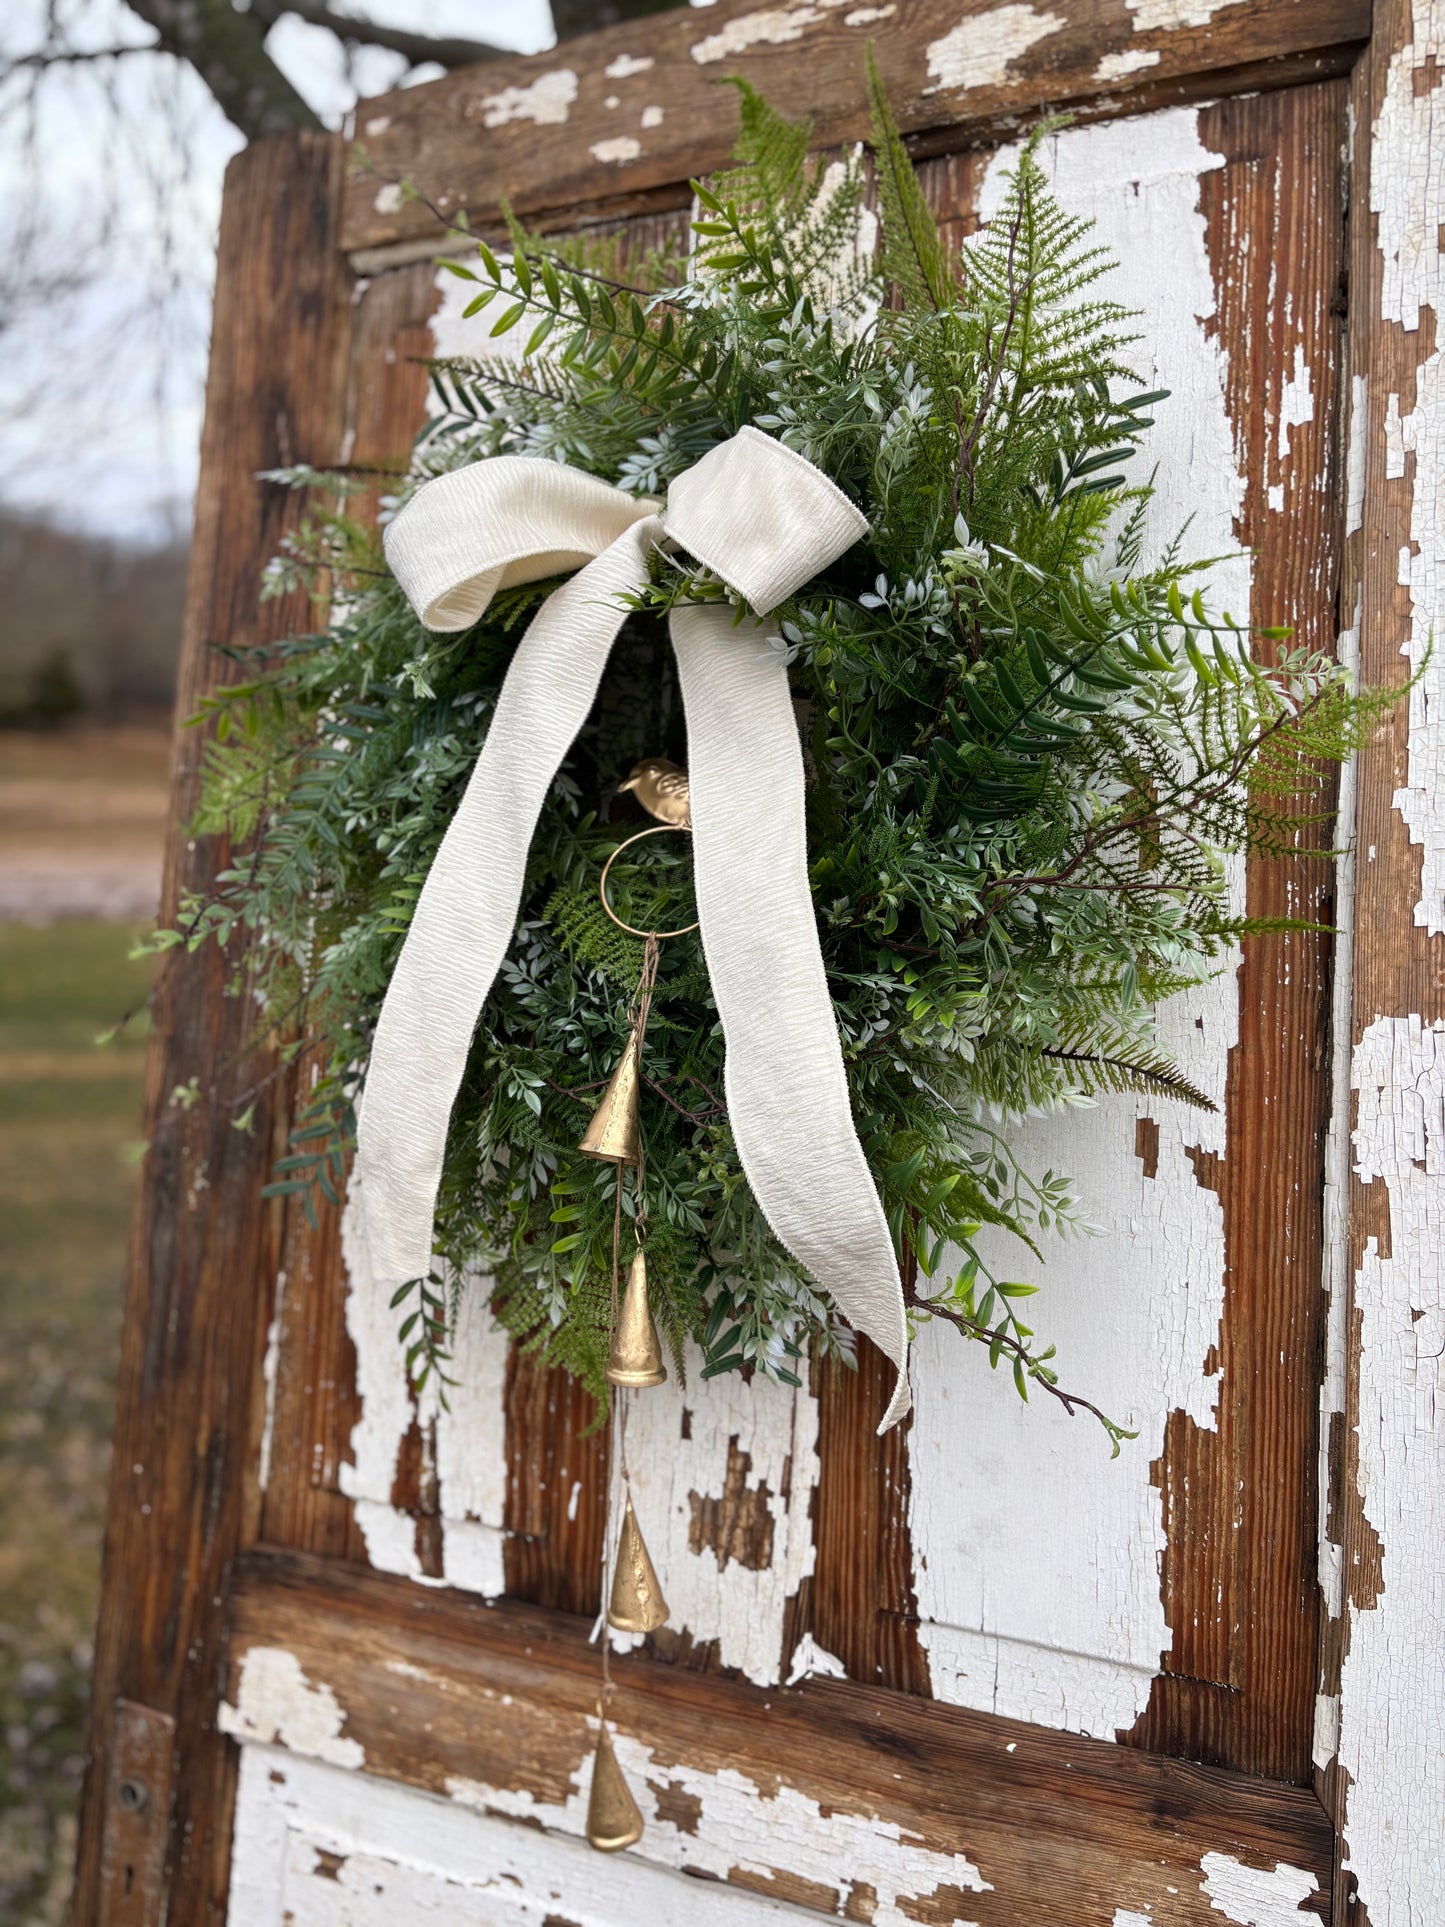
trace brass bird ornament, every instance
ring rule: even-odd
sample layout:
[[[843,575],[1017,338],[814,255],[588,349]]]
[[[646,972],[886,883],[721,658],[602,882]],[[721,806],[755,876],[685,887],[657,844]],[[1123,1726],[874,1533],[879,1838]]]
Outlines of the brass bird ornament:
[[[619,793],[632,792],[645,810],[660,822],[679,829],[691,829],[689,783],[686,770],[665,758],[649,757],[638,763],[619,786]]]

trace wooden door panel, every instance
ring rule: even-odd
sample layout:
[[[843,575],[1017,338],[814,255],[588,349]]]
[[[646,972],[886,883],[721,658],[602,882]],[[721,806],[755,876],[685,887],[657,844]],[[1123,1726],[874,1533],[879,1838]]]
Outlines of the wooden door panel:
[[[1276,1905],[1255,1920],[1285,1920],[1290,1893],[1324,1912],[1333,1841],[1322,1808],[1308,1791],[1093,1741],[1069,1740],[1023,1725],[837,1680],[770,1690],[637,1659],[617,1662],[619,1754],[651,1816],[643,1841],[626,1857],[639,1877],[616,1886],[607,1860],[554,1901],[559,1844],[582,1836],[590,1722],[596,1709],[596,1655],[578,1621],[510,1603],[496,1605],[294,1555],[256,1553],[236,1570],[225,1729],[260,1752],[238,1820],[237,1856],[275,1854],[250,1844],[274,1819],[278,1800],[335,1855],[348,1844],[323,1835],[339,1806],[359,1805],[351,1839],[393,1867],[436,1853],[432,1871],[461,1884],[513,1882],[512,1898],[564,1921],[690,1923],[701,1901],[654,1883],[663,1870],[715,1883],[811,1914],[856,1921],[1131,1927],[1130,1914],[1162,1927],[1216,1927],[1242,1893]],[[398,1839],[378,1794],[335,1788],[345,1780],[399,1782],[431,1797],[411,1804],[412,1839]],[[465,1834],[457,1810],[543,1827],[552,1843],[533,1856],[514,1840]],[[774,1919],[771,1906],[740,1905],[740,1924]],[[639,1913],[661,1891],[670,1912]]]
[[[176,1921],[226,1919],[234,1748],[211,1723],[218,1697],[245,1758],[232,1920],[333,1922],[458,1905],[457,1919],[786,1918],[1166,1923],[1328,1916],[1334,1838],[1308,1779],[1315,1680],[1314,1481],[1330,946],[1304,934],[1262,944],[1163,1021],[1190,1074],[1224,1098],[1217,1117],[1118,1100],[1027,1133],[1039,1161],[1077,1172],[1104,1235],[1055,1251],[1039,1304],[1069,1382],[1142,1432],[1116,1464],[1087,1422],[1017,1398],[948,1332],[922,1335],[910,1424],[878,1441],[885,1373],[866,1346],[858,1374],[818,1369],[806,1390],[690,1377],[637,1401],[632,1442],[639,1510],[674,1611],[669,1627],[619,1664],[621,1748],[650,1820],[642,1848],[590,1878],[577,1841],[598,1661],[585,1636],[599,1596],[609,1457],[585,1393],[509,1348],[474,1291],[457,1338],[460,1385],[448,1413],[408,1393],[393,1324],[340,1217],[255,1205],[292,1093],[265,1065],[233,1063],[236,1012],[204,958],[171,963],[151,1080],[155,1138],[127,1335],[78,1920],[98,1913],[110,1708],[117,1695],[177,1724],[176,1769],[158,1880]],[[1194,549],[1249,551],[1215,571],[1235,612],[1332,637],[1342,529],[1334,441],[1341,377],[1345,67],[1366,23],[1356,0],[1240,1],[1223,36],[1089,0],[1005,59],[985,18],[919,0],[882,48],[906,122],[922,129],[933,205],[961,233],[991,208],[1005,156],[980,142],[1011,106],[1077,94],[1092,121],[1051,142],[1064,201],[1094,214],[1125,261],[1118,292],[1145,311],[1140,374],[1176,391],[1158,419],[1162,524],[1195,514]],[[721,34],[782,106],[821,108],[826,137],[858,132],[857,25],[826,7],[758,17],[729,0],[707,13],[601,34],[556,62],[505,63],[364,107],[357,130],[381,173],[343,179],[339,144],[292,142],[242,156],[229,194],[218,329],[187,658],[188,698],[234,669],[204,643],[262,639],[305,613],[252,599],[294,503],[250,477],[283,461],[395,470],[424,415],[426,357],[480,346],[458,284],[435,271],[420,204],[386,191],[390,173],[486,218],[501,187],[542,216],[619,220],[644,244],[686,197],[680,174],[717,161],[729,118],[696,47]],[[1330,867],[1251,864],[1237,882],[1251,910],[1329,917]],[[595,152],[610,121],[667,83],[663,136],[616,160]],[[204,886],[227,852],[177,841],[170,888]],[[214,1093],[203,1128],[168,1100],[194,1073]],[[227,1104],[259,1085],[258,1137],[231,1132]],[[189,742],[176,789],[182,815],[195,783]]]
[[[948,1332],[926,1332],[915,1355],[917,1409],[908,1432],[876,1442],[877,1374],[821,1376],[810,1394],[758,1386],[668,1387],[636,1403],[638,1515],[667,1575],[673,1619],[654,1650],[770,1685],[811,1664],[965,1705],[1287,1778],[1308,1777],[1315,1662],[1312,1524],[1327,943],[1309,936],[1270,939],[1163,1020],[1188,1074],[1225,1100],[1219,1116],[1121,1099],[1028,1132],[1035,1163],[1077,1172],[1105,1235],[1053,1251],[1041,1303],[1073,1384],[1142,1431],[1117,1463],[1088,1423],[1037,1401],[1028,1409]],[[1295,617],[1309,641],[1329,640],[1338,557],[1332,434],[1338,371],[1344,86],[1332,83],[1067,132],[1051,145],[1065,201],[1095,216],[1122,264],[1115,292],[1142,311],[1141,377],[1175,391],[1156,432],[1160,543],[1188,521],[1198,552],[1253,551],[1215,570],[1225,604],[1265,622]],[[307,1388],[315,1413],[276,1424],[289,1450],[268,1455],[267,1538],[326,1551],[281,1493],[327,1481],[348,1497],[376,1568],[595,1611],[606,1455],[585,1396],[515,1357],[472,1306],[461,1335],[462,1383],[450,1413],[408,1399],[389,1311],[356,1281],[340,1332],[335,1224],[288,1267],[277,1414]],[[465,286],[420,265],[375,278],[359,306],[354,461],[395,462],[420,420],[426,398],[416,356],[479,351],[486,332],[460,319]],[[965,230],[996,200],[1007,152],[932,162],[925,175],[939,213]],[[1329,866],[1255,863],[1238,887],[1255,911],[1328,915]]]

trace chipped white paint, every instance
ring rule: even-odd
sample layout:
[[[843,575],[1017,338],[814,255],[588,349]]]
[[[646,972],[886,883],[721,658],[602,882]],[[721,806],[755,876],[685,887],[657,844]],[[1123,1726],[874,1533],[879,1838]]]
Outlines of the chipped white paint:
[[[391,124],[390,116],[379,116],[366,121],[364,130],[367,137],[376,138],[385,133]]]
[[[1352,1058],[1356,1096],[1355,1169],[1361,1184],[1386,1188],[1391,1255],[1386,1259],[1371,1239],[1355,1279],[1353,1306],[1359,1318],[1359,1492],[1365,1517],[1381,1541],[1383,1589],[1373,1608],[1352,1610],[1341,1687],[1340,1759],[1350,1776],[1346,1820],[1347,1860],[1373,1927],[1423,1927],[1445,1917],[1445,1871],[1440,1818],[1445,1809],[1445,1753],[1440,1744],[1440,1626],[1445,1623],[1445,1440],[1441,1369],[1445,1338],[1445,1264],[1440,1235],[1445,1187],[1445,1027],[1425,1027],[1418,1018],[1379,1018],[1367,1028]]]
[[[793,1686],[810,1677],[846,1678],[846,1668],[840,1659],[817,1643],[810,1632],[806,1632],[794,1648],[786,1683]]]
[[[605,164],[620,164],[636,159],[642,152],[641,143],[633,136],[619,136],[593,143],[589,148],[589,152],[594,159]]]
[[[926,47],[927,68],[932,84],[923,90],[925,94],[1002,85],[1008,77],[1010,67],[1041,40],[1063,29],[1065,18],[1052,12],[1041,12],[1031,4],[1009,4],[983,13],[966,16],[949,32]]]
[[[1369,386],[1366,376],[1357,374],[1352,377],[1346,461],[1346,537],[1362,527],[1367,455],[1368,404]]]
[[[280,1743],[301,1754],[353,1771],[365,1765],[364,1750],[357,1741],[341,1737],[345,1714],[329,1685],[310,1683],[293,1653],[279,1647],[252,1647],[242,1658],[237,1704],[221,1703],[216,1721],[221,1731],[240,1742]]]
[[[644,131],[649,131],[663,124],[665,112],[661,106],[653,104],[643,108],[640,124]]]
[[[232,1927],[423,1927],[542,1927],[549,1920],[573,1927],[617,1927],[618,1922],[642,1922],[648,1927],[772,1927],[799,1920],[797,1909],[714,1882],[692,1880],[629,1855],[600,1855],[570,1835],[542,1831],[362,1774],[349,1774],[270,1747],[243,1748],[235,1819],[229,1919]]]
[[[1357,761],[1353,757],[1341,767],[1335,845],[1341,854],[1336,863],[1335,947],[1336,965],[1332,989],[1331,1032],[1334,1043],[1330,1123],[1325,1148],[1322,1212],[1323,1238],[1323,1284],[1326,1300],[1324,1356],[1320,1396],[1318,1507],[1318,1575],[1324,1614],[1336,1622],[1344,1612],[1343,1551],[1330,1537],[1332,1478],[1331,1449],[1338,1423],[1345,1414],[1350,1292],[1349,1229],[1351,1149],[1350,1039],[1354,990],[1349,966],[1355,931]],[[1338,1751],[1340,1716],[1339,1693],[1320,1691],[1317,1695],[1312,1740],[1312,1763],[1323,1772]],[[1357,471],[1362,505],[1364,456],[1357,444],[1365,435],[1364,382],[1356,378],[1351,407],[1346,463],[1347,491],[1353,500]],[[1352,624],[1340,634],[1336,650],[1341,664],[1357,678],[1360,652],[1360,600],[1358,590]]]
[[[1204,1369],[1223,1309],[1224,1250],[1221,1203],[1197,1181],[1186,1147],[1223,1154],[1225,1120],[1156,1100],[1107,1098],[1092,1109],[1030,1124],[1017,1139],[1030,1167],[1072,1171],[1103,1236],[1050,1247],[1037,1323],[1057,1344],[1065,1378],[1142,1434],[1112,1463],[1103,1437],[1038,1397],[1023,1407],[1004,1374],[994,1376],[943,1327],[925,1327],[915,1353],[916,1412],[910,1443],[915,1587],[935,1694],[951,1702],[1111,1738],[1137,1718],[1170,1638],[1160,1599],[1161,1499],[1149,1476],[1171,1411],[1212,1428],[1219,1380]],[[1196,111],[1180,107],[1139,119],[1068,130],[1050,142],[1044,156],[1067,207],[1098,218],[1098,237],[1123,264],[1107,291],[1144,314],[1133,361],[1144,384],[1171,389],[1167,430],[1148,450],[1160,465],[1151,539],[1162,545],[1192,514],[1190,545],[1204,554],[1230,552],[1244,491],[1224,396],[1224,355],[1205,330],[1216,309],[1200,204],[1199,176],[1223,163],[1201,143]],[[1160,1033],[1194,1081],[1221,1095],[1238,1026],[1236,978],[1231,971],[1161,1010]],[[1249,602],[1248,562],[1240,558],[1214,572],[1221,599],[1242,621]],[[1134,1149],[1136,1117],[1151,1116],[1159,1129],[1158,1175],[1148,1179]],[[1011,150],[992,165],[981,197],[984,213],[997,206]],[[1005,1277],[1018,1275],[1020,1252],[999,1246]]]
[[[1389,1222],[1388,1254],[1371,1238],[1354,1280],[1353,1310],[1358,1321],[1358,1498],[1380,1548],[1380,1590],[1350,1606],[1341,1689],[1339,1758],[1347,1773],[1344,1858],[1373,1927],[1422,1927],[1445,1918],[1445,1861],[1439,1820],[1445,1801],[1439,1642],[1445,1615],[1445,1444],[1441,1375],[1445,1339],[1445,1032],[1408,1013],[1365,1012],[1350,1071],[1357,1101],[1354,1168],[1361,1185],[1385,1187],[1372,1220]],[[1389,501],[1399,501],[1402,481],[1410,490],[1409,538],[1396,569],[1407,614],[1402,652],[1421,679],[1410,695],[1406,781],[1392,800],[1420,854],[1420,892],[1413,923],[1436,939],[1445,931],[1445,722],[1439,641],[1445,580],[1445,387],[1439,329],[1445,296],[1440,240],[1445,211],[1445,91],[1445,10],[1437,0],[1412,0],[1403,45],[1378,50],[1383,82],[1380,110],[1370,133],[1369,202],[1381,272],[1380,324],[1418,366],[1406,393],[1374,392]],[[1403,9],[1385,13],[1383,32],[1400,21]],[[1424,667],[1433,629],[1438,652]],[[1368,542],[1372,517],[1367,504],[1362,518]]]
[[[281,1347],[281,1334],[287,1279],[286,1271],[283,1267],[277,1274],[273,1315],[268,1327],[266,1349],[263,1362],[264,1410],[263,1427],[259,1453],[258,1484],[262,1492],[268,1490],[273,1449]]]
[[[1206,26],[1217,15],[1240,0],[1125,0],[1125,4],[1132,15],[1134,32],[1170,31],[1185,27]]]
[[[1153,1927],[1151,1915],[1119,1907],[1115,1911],[1110,1927]]]
[[[874,24],[891,17],[898,11],[893,3],[882,6],[867,6],[854,9],[844,16],[844,25],[854,28]]]
[[[405,197],[402,188],[399,183],[389,182],[382,185],[376,194],[373,205],[377,214],[390,215],[399,212],[403,205]]]
[[[1277,459],[1282,464],[1290,457],[1292,446],[1292,428],[1314,421],[1315,411],[1311,373],[1305,362],[1303,345],[1296,343],[1293,366],[1282,387],[1277,439]]]
[[[1306,1910],[1305,1902],[1319,1891],[1314,1874],[1281,1862],[1271,1870],[1252,1869],[1231,1856],[1209,1851],[1203,1857],[1201,1890],[1210,1897],[1211,1909],[1239,1927],[1306,1927],[1319,1918],[1313,1908]]]
[[[810,1499],[818,1478],[816,1402],[810,1393],[732,1374],[701,1382],[701,1353],[690,1347],[686,1389],[671,1376],[666,1385],[629,1398],[627,1444],[635,1509],[669,1603],[671,1627],[701,1642],[717,1640],[719,1661],[760,1685],[778,1684],[784,1667],[783,1620],[786,1604],[814,1568]],[[766,1520],[771,1527],[771,1563],[759,1569],[740,1561],[758,1541],[744,1530]],[[725,1505],[730,1459],[734,1467],[733,1505]],[[620,1518],[620,1494],[614,1489],[610,1514]],[[624,1634],[612,1636],[619,1647],[636,1643]]]
[[[840,1914],[855,1886],[871,1888],[878,1896],[870,1917],[875,1927],[904,1927],[918,1915],[914,1904],[947,1887],[974,1894],[990,1891],[992,1885],[966,1853],[944,1854],[918,1845],[916,1837],[885,1818],[826,1807],[788,1787],[763,1787],[735,1767],[709,1773],[674,1763],[655,1764],[650,1749],[626,1733],[614,1735],[618,1758],[644,1814],[647,1830],[629,1860],[722,1881],[735,1869],[767,1879],[780,1870],[837,1893]],[[543,1804],[526,1794],[453,1778],[447,1784],[453,1801],[482,1813],[511,1815],[575,1837],[584,1834],[591,1755],[580,1766],[573,1789],[564,1805]],[[700,1808],[693,1830],[683,1830],[656,1810],[658,1793],[689,1796]],[[979,1927],[965,1916],[955,1916],[955,1927]],[[748,1920],[747,1905],[739,1895],[740,1919]]]
[[[436,1475],[442,1527],[443,1573],[439,1582],[494,1596],[503,1591],[503,1515],[506,1464],[503,1390],[507,1343],[490,1318],[485,1281],[474,1280],[462,1300],[456,1336],[457,1385],[449,1395],[450,1411],[442,1410],[433,1384],[414,1400],[406,1382],[404,1350],[397,1338],[398,1314],[372,1280],[355,1211],[349,1207],[343,1222],[343,1253],[348,1283],[345,1320],[356,1351],[360,1415],[350,1437],[354,1463],[340,1466],[340,1488],[351,1499],[372,1567],[423,1581],[415,1518],[392,1503],[401,1449],[414,1423],[421,1428],[424,1458]]]
[[[736,58],[755,46],[786,44],[801,39],[806,28],[825,18],[822,6],[799,5],[788,8],[762,10],[740,16],[728,22],[717,32],[693,44],[690,50],[692,59],[700,66]]]
[[[1158,50],[1135,48],[1127,48],[1121,51],[1105,54],[1097,63],[1093,76],[1096,81],[1110,83],[1123,79],[1136,72],[1144,71],[1159,63],[1162,57]]]
[[[627,78],[650,70],[655,64],[654,58],[620,55],[607,65],[604,71],[607,77],[615,79]]]
[[[475,106],[485,127],[493,128],[524,120],[540,125],[565,124],[578,94],[578,77],[572,69],[564,67],[547,72],[525,86],[509,86],[495,93],[482,96]]]

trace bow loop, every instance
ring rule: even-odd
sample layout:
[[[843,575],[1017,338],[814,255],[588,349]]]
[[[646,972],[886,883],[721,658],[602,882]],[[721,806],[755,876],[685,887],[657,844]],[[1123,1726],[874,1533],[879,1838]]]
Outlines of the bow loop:
[[[523,455],[487,459],[434,478],[421,487],[386,530],[385,549],[390,567],[427,629],[450,632],[465,629],[479,619],[498,590],[578,569],[608,549],[636,523],[656,512],[656,503],[635,498],[594,477],[556,462]]]
[[[805,457],[749,426],[728,441],[714,447],[671,484],[664,521],[668,536],[701,561],[724,582],[741,593],[756,615],[764,616],[868,533],[868,521],[835,484]]]

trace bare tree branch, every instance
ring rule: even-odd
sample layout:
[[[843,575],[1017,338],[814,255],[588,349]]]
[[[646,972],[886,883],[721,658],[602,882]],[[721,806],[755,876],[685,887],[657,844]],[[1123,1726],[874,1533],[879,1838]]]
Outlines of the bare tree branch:
[[[674,9],[680,0],[551,0],[551,9],[556,36],[560,42],[624,21]]]
[[[154,54],[159,43],[130,43],[90,49],[65,49],[42,50],[0,60],[0,81],[11,73],[26,69],[44,70],[54,67],[113,60],[139,54]]]
[[[230,120],[249,140],[296,128],[321,129],[320,119],[270,56],[264,44],[268,24],[254,12],[237,12],[231,0],[126,0],[132,12],[157,32],[159,47],[192,65]]]
[[[270,25],[287,14],[333,32],[341,41],[352,44],[376,46],[400,54],[413,66],[434,62],[450,69],[475,64],[504,56],[505,50],[491,44],[462,38],[432,36],[374,22],[336,10],[324,0],[253,0],[252,13]]]

